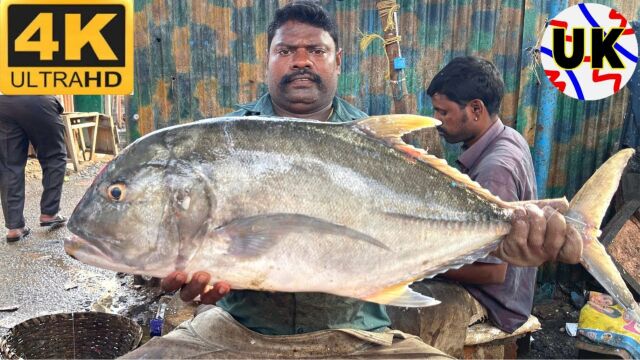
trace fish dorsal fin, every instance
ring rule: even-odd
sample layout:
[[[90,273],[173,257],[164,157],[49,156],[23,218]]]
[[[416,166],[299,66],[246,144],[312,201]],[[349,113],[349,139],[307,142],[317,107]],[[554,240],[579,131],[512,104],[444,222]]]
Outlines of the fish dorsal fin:
[[[441,123],[439,120],[429,117],[417,115],[405,114],[393,114],[389,115],[382,115],[369,117],[356,122],[355,127],[373,137],[384,140],[390,144],[396,143],[405,134],[421,129],[439,126]]]
[[[364,132],[368,135],[382,140],[390,146],[413,159],[419,160],[451,178],[455,185],[467,188],[487,200],[503,207],[511,208],[511,206],[485,189],[467,175],[448,165],[445,160],[429,154],[426,151],[405,143],[402,139],[402,135],[421,129],[426,128],[439,126],[441,122],[434,118],[419,115],[401,114],[393,114],[369,117],[359,121],[355,125],[356,128]]]
[[[381,304],[405,307],[426,307],[440,304],[440,301],[437,300],[414,291],[408,285],[412,283],[412,281],[408,282],[405,282],[388,287],[377,293],[364,299],[364,300]]]
[[[433,168],[448,176],[454,182],[455,186],[464,187],[475,193],[481,197],[502,207],[508,208],[512,208],[513,206],[494,195],[489,191],[473,180],[467,175],[461,172],[455,168],[448,165],[447,161],[427,153],[425,150],[417,148],[404,142],[400,142],[392,145],[393,148],[411,157],[421,161]]]

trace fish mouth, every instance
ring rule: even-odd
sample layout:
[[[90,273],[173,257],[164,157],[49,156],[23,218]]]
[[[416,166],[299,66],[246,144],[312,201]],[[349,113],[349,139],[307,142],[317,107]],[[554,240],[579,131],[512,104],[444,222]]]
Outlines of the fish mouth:
[[[69,256],[77,260],[90,265],[117,271],[130,273],[134,273],[134,268],[124,264],[123,259],[117,259],[112,256],[107,254],[103,250],[81,237],[73,234],[71,237],[64,240],[64,250]]]
[[[132,274],[149,275],[161,278],[165,277],[170,273],[171,269],[167,270],[167,268],[162,266],[154,268],[148,267],[139,267],[140,264],[128,265],[125,257],[116,257],[109,255],[103,250],[81,237],[74,234],[64,240],[64,251],[71,257],[86,264],[114,271]]]
[[[67,254],[73,258],[79,260],[83,261],[82,259],[88,255],[92,257],[100,258],[104,259],[113,260],[111,256],[107,255],[104,251],[88,242],[88,241],[76,235],[72,235],[71,237],[64,240],[64,249]]]

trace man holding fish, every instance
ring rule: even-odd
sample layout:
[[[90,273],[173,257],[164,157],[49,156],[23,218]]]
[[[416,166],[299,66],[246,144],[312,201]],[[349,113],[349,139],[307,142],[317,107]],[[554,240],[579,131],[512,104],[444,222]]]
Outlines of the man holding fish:
[[[465,56],[454,59],[435,75],[427,90],[432,102],[435,118],[443,122],[437,129],[448,143],[462,143],[463,153],[458,157],[457,167],[480,185],[505,201],[537,200],[534,167],[527,142],[518,132],[504,125],[498,115],[504,94],[504,85],[501,74],[491,62],[473,56]],[[511,265],[493,256],[489,256],[457,269],[451,269],[439,276],[452,281],[440,281],[426,280],[413,289],[425,294],[440,298],[446,297],[449,301],[437,307],[424,308],[420,313],[419,318],[434,321],[432,327],[446,327],[447,331],[427,330],[425,334],[434,334],[433,338],[424,340],[450,354],[462,357],[463,345],[458,338],[464,337],[469,325],[487,320],[494,326],[511,334],[526,322],[531,314],[537,267],[522,267]],[[391,320],[399,325],[405,323],[406,312],[390,309]],[[535,205],[529,205],[535,211]]]
[[[124,358],[273,357],[448,357],[443,353],[425,344],[417,337],[389,329],[390,323],[383,304],[403,304],[423,306],[437,302],[409,291],[405,284],[368,298],[371,302],[322,292],[275,292],[232,289],[228,283],[220,281],[211,286],[212,274],[206,271],[192,272],[173,271],[162,280],[163,289],[171,291],[181,289],[181,298],[187,302],[199,295],[203,304],[216,304],[220,307],[200,308],[197,316],[162,338],[155,338]],[[269,92],[255,103],[244,105],[232,115],[286,116],[330,122],[347,122],[366,117],[363,113],[335,96],[342,57],[338,44],[335,24],[321,7],[311,1],[300,1],[289,4],[278,10],[268,30],[268,58],[267,81]],[[582,240],[575,230],[569,227],[561,213],[568,209],[566,201],[539,201],[535,205],[519,206],[509,211],[510,226],[500,225],[500,229],[508,229],[493,254],[511,264],[522,266],[536,266],[546,261],[579,262],[582,251]],[[233,242],[235,237],[247,231],[260,231],[260,236],[250,238],[241,246],[231,246],[228,252],[242,260],[261,251],[262,241],[276,230],[267,228],[271,222],[298,234],[307,228],[317,230],[332,240],[337,232],[353,239],[355,244],[380,253],[383,257],[395,250],[361,232],[346,228],[337,221],[327,222],[308,215],[280,214],[248,217],[211,230]],[[452,179],[494,201],[500,201],[458,172],[453,172],[439,160],[404,146],[394,139],[402,131],[385,128],[380,119],[370,118],[358,127],[359,131],[377,133],[396,147],[450,173]],[[95,181],[95,192],[106,191],[106,199],[124,206],[125,197],[130,196],[140,201],[133,186],[118,182],[101,185],[119,165],[115,162]],[[92,235],[89,222],[97,219],[95,211],[87,208],[86,215],[81,213],[85,206],[82,202],[77,209],[77,222],[72,218],[69,227],[72,232],[87,237]],[[189,196],[188,192],[176,192],[172,200],[178,212],[201,206],[201,199]],[[103,243],[83,255],[99,266],[109,266],[113,262],[102,261],[107,245]],[[65,243],[65,251],[83,261],[82,250],[88,243],[80,238]],[[407,222],[407,226],[419,226],[422,220],[398,213],[388,213],[381,216]],[[177,262],[189,261],[183,250],[194,244],[185,241],[179,245]],[[183,226],[194,219],[182,215],[175,220],[175,226]],[[109,238],[127,235],[102,227],[100,231],[113,231]],[[420,127],[409,121],[403,126],[407,129]],[[136,149],[123,153],[122,158],[135,154]],[[389,149],[388,156],[397,156],[397,151]],[[165,151],[158,148],[153,157]],[[172,185],[181,186],[182,181],[174,181]],[[343,255],[336,248],[334,256]],[[138,146],[146,144],[142,138]],[[157,232],[157,239],[165,235]]]

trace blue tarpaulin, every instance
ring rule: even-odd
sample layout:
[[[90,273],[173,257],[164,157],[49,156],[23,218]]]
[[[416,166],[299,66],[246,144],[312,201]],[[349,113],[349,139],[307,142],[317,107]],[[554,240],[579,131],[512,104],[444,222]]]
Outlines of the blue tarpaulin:
[[[638,148],[640,145],[640,67],[636,67],[634,74],[627,84],[630,94],[629,100],[630,102],[628,110],[624,120],[621,139],[621,148]],[[635,31],[635,35],[640,43],[640,22],[634,21],[632,25]]]

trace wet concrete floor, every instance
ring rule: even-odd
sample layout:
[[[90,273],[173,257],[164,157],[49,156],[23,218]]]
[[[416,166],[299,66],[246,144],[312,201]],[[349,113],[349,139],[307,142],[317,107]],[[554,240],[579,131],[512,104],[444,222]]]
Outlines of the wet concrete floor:
[[[27,166],[26,199],[24,214],[27,224],[32,230],[31,235],[22,241],[11,243],[5,242],[5,230],[1,231],[0,246],[0,336],[6,334],[11,327],[23,321],[37,316],[54,313],[84,311],[100,311],[122,314],[133,318],[144,326],[155,311],[160,293],[159,289],[145,286],[133,285],[133,276],[120,274],[86,265],[66,255],[63,248],[63,239],[71,235],[65,226],[55,229],[40,227],[38,222],[40,197],[42,189],[40,171],[36,160],[30,159]],[[96,161],[84,163],[79,172],[68,171],[68,177],[64,184],[60,213],[68,217],[103,164],[110,159],[103,157]]]

